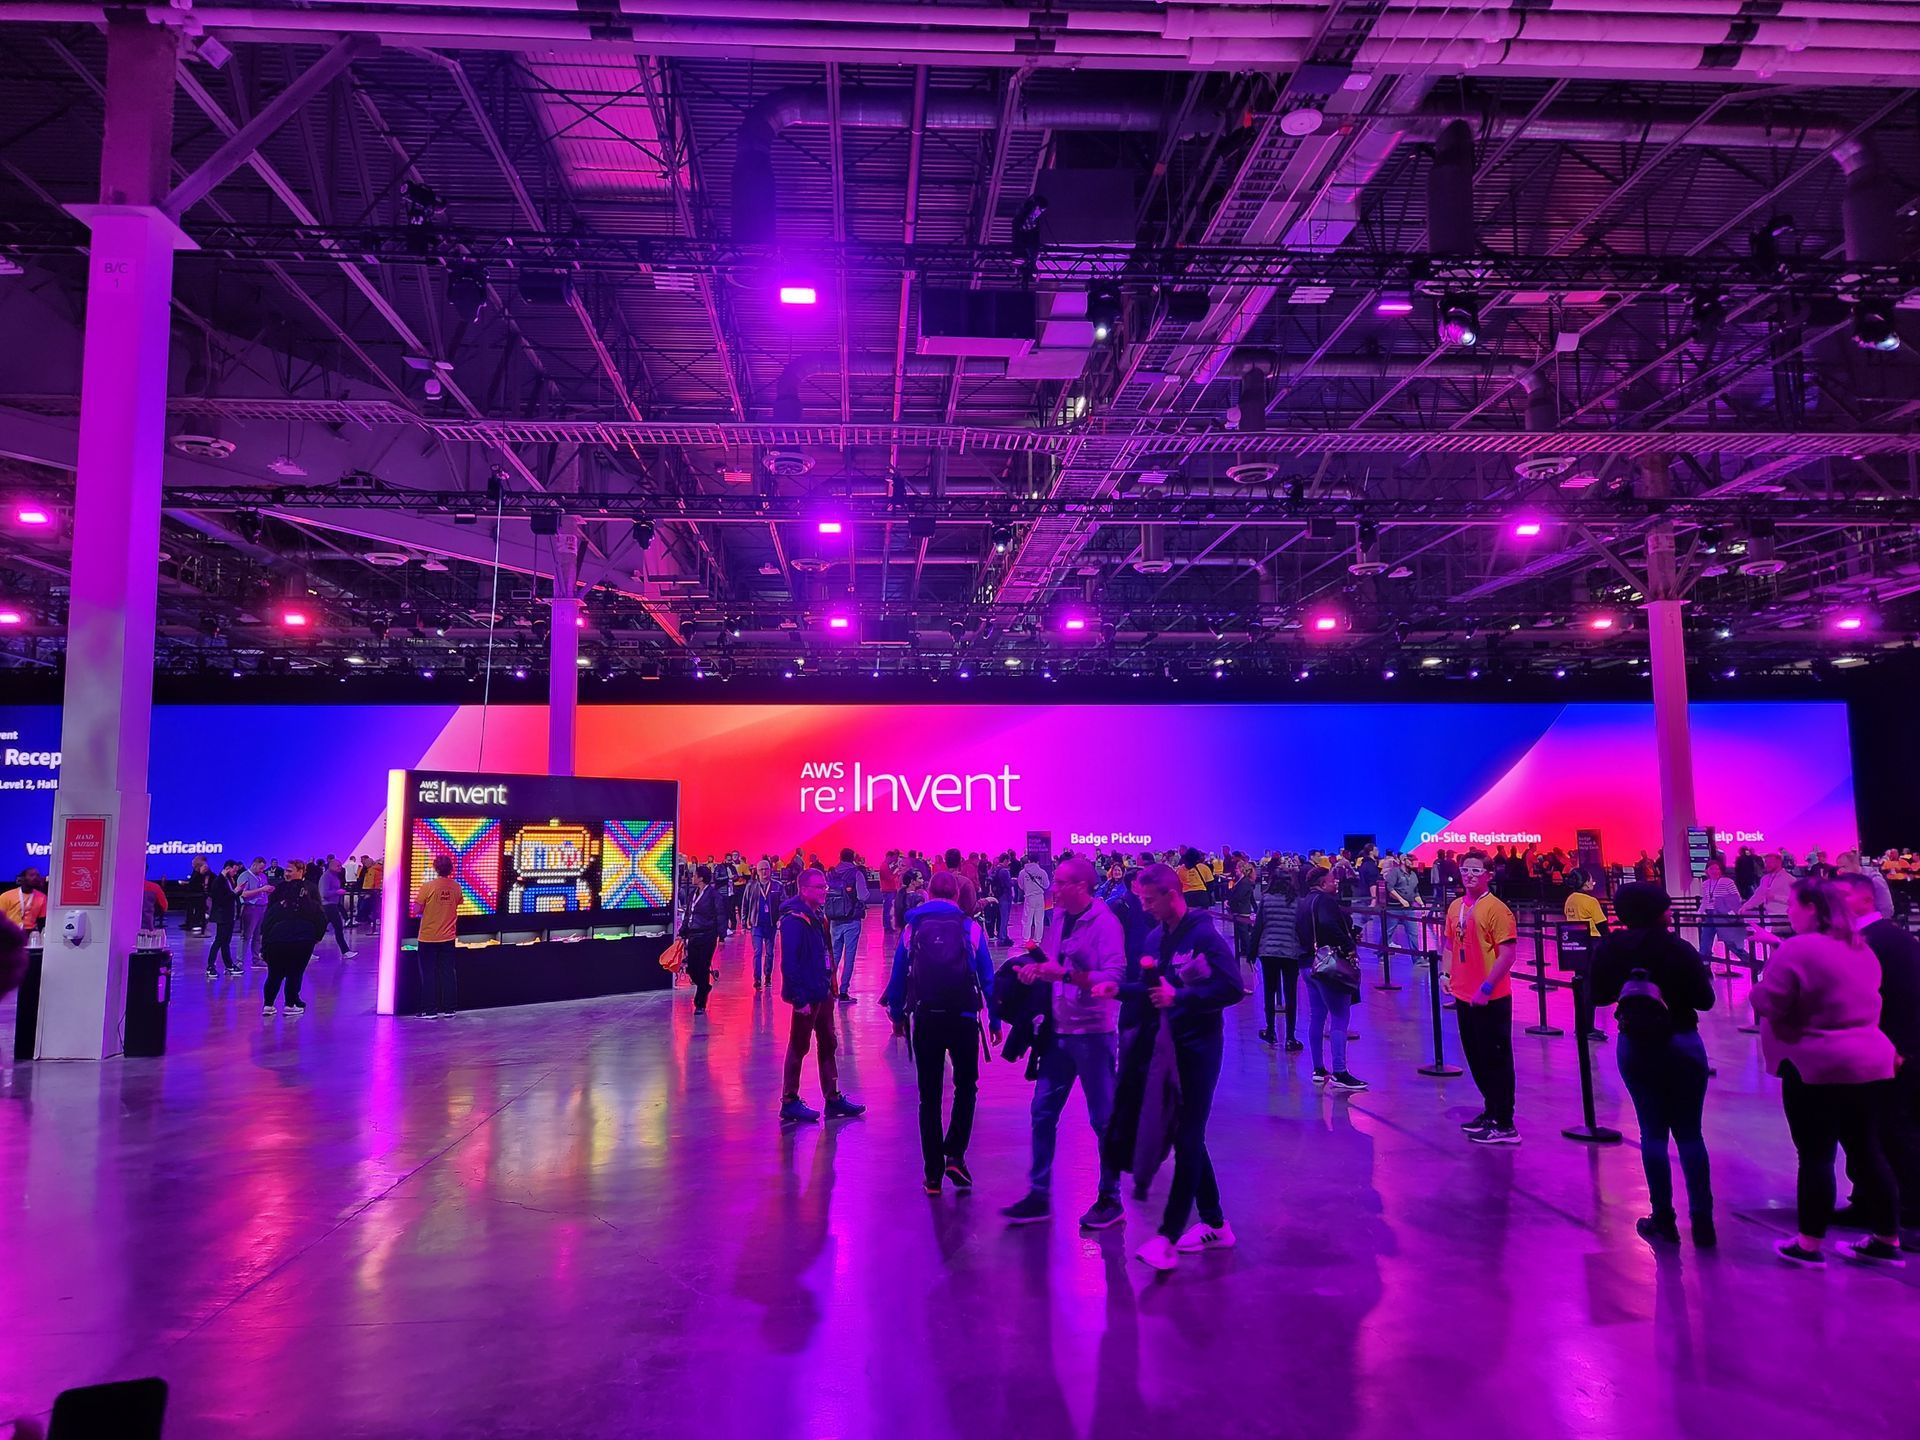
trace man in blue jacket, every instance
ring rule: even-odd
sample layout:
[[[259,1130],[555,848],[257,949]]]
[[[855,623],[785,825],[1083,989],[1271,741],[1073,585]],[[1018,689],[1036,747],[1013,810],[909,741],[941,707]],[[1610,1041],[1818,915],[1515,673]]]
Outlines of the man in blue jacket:
[[[834,1029],[834,979],[825,913],[828,884],[824,872],[810,868],[799,877],[796,896],[782,907],[779,922],[779,952],[782,998],[793,1007],[785,1067],[780,1119],[788,1124],[818,1120],[821,1114],[805,1104],[799,1097],[801,1069],[811,1039],[817,1037],[819,1072],[828,1118],[852,1118],[866,1109],[840,1092],[837,1082],[837,1042]]]
[[[891,977],[882,1000],[899,1026],[912,1013],[911,1046],[916,1064],[925,1191],[939,1195],[945,1175],[961,1191],[971,1190],[972,1179],[964,1158],[974,1119],[981,1050],[979,1014],[992,994],[993,972],[984,929],[958,909],[959,875],[945,869],[931,877],[928,900],[909,911],[895,953]],[[954,1072],[954,1098],[951,1119],[943,1135],[940,1124],[946,1067],[950,1058]],[[997,1045],[1001,1027],[994,1021],[992,1038]]]
[[[1095,998],[1143,998],[1145,1019],[1123,1062],[1121,1092],[1137,1095],[1142,1086],[1128,1084],[1128,1073],[1149,1065],[1160,1025],[1169,1027],[1180,1087],[1180,1118],[1174,1141],[1174,1173],[1160,1229],[1135,1256],[1154,1270],[1169,1271],[1177,1265],[1178,1253],[1230,1248],[1237,1242],[1224,1216],[1216,1177],[1204,1139],[1223,1056],[1223,1009],[1245,998],[1232,945],[1216,931],[1208,914],[1187,906],[1178,874],[1167,864],[1145,866],[1136,879],[1136,893],[1156,927],[1147,935],[1140,980],[1125,983],[1103,982],[1092,988]],[[1187,1222],[1197,1203],[1201,1220],[1189,1229]]]

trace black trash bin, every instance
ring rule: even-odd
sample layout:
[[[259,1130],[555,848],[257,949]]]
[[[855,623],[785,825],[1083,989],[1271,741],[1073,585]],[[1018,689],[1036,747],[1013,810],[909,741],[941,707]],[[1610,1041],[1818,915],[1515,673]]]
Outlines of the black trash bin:
[[[129,961],[123,1053],[130,1057],[163,1056],[166,1046],[167,1015],[171,988],[171,953],[165,949],[135,951]]]

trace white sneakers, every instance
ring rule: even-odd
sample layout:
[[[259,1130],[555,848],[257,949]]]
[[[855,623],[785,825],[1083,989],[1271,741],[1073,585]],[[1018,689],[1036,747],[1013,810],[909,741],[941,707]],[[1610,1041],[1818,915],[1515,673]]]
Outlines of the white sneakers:
[[[1237,1241],[1229,1223],[1224,1220],[1218,1227],[1199,1222],[1187,1230],[1174,1247],[1184,1253],[1230,1249],[1236,1245]]]
[[[1157,1232],[1136,1253],[1135,1258],[1155,1271],[1164,1272],[1173,1270],[1177,1266],[1179,1253],[1193,1253],[1234,1248],[1238,1241],[1229,1224],[1225,1220],[1217,1227],[1200,1222],[1189,1228],[1176,1244]]]
[[[1156,1233],[1136,1252],[1136,1258],[1153,1270],[1164,1273],[1172,1270],[1177,1266],[1178,1260],[1174,1244],[1163,1235]]]

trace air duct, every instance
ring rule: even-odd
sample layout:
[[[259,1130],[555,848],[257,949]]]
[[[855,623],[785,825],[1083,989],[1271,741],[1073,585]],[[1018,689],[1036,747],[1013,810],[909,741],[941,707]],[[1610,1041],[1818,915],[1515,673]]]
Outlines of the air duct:
[[[1164,575],[1173,569],[1172,561],[1167,557],[1165,546],[1164,527],[1157,525],[1142,525],[1140,533],[1139,553],[1132,562],[1132,568],[1138,573],[1144,575]]]
[[[1462,257],[1473,254],[1478,246],[1473,204],[1476,161],[1472,129],[1465,121],[1455,119],[1443,125],[1434,141],[1434,155],[1427,182],[1429,249],[1435,256]]]
[[[827,126],[831,100],[825,88],[791,87],[771,92],[752,107],[741,125],[733,174],[732,238],[739,243],[771,243],[776,239],[778,204],[771,151],[778,135],[793,126]],[[1159,133],[1178,120],[1180,140],[1226,132],[1232,122],[1220,107],[1197,107],[1182,117],[1174,105],[1130,98],[1021,98],[1013,106],[1010,124],[1017,130]],[[910,129],[913,121],[913,91],[844,87],[838,98],[840,124],[852,128]],[[991,95],[934,92],[926,97],[925,129],[993,131],[1002,125],[1002,104]]]

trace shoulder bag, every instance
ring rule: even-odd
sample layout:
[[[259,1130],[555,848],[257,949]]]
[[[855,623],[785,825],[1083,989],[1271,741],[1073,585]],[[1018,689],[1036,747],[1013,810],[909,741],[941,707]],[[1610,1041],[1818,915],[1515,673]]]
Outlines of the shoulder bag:
[[[1314,977],[1332,983],[1337,983],[1357,993],[1362,988],[1357,958],[1318,940],[1317,903],[1311,911],[1314,946],[1311,972]]]

